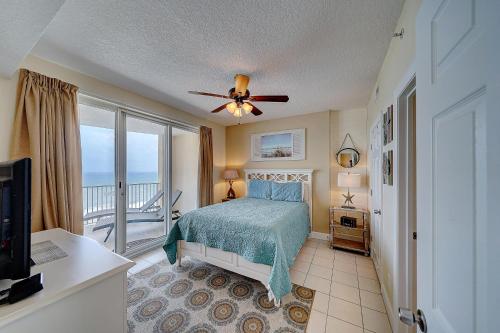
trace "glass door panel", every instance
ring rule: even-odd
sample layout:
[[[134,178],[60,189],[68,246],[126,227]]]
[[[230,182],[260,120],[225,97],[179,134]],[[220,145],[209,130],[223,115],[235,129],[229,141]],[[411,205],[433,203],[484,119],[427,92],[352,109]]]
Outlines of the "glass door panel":
[[[125,255],[133,256],[163,243],[167,232],[180,216],[198,207],[198,162],[199,136],[195,127],[191,129],[165,120],[147,116],[89,96],[80,95],[80,124],[82,159],[82,194],[84,235],[94,239],[109,249]]]
[[[94,239],[111,250],[115,250],[115,224],[116,220],[115,177],[115,112],[102,107],[79,104],[82,163],[82,188],[84,235]]]
[[[173,127],[171,140],[172,154],[172,220],[175,223],[179,216],[197,208],[198,208],[198,166],[199,134],[191,131]]]
[[[165,216],[165,197],[167,181],[164,179],[166,155],[166,142],[167,126],[141,118],[126,115],[126,204],[126,246],[125,253],[134,249],[146,247],[151,243],[158,241],[166,235]]]

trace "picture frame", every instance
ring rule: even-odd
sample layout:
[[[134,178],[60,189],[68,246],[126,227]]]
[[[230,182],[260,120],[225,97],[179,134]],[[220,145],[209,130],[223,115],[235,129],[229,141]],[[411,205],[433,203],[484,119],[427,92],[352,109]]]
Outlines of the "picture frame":
[[[387,110],[383,115],[383,136],[384,146],[392,142],[393,140],[393,126],[394,120],[393,109],[393,105],[391,104],[387,109]]]
[[[305,128],[293,129],[274,132],[251,134],[251,161],[276,161],[299,160],[305,160]]]
[[[390,150],[383,153],[383,163],[382,167],[383,177],[383,184],[385,184],[391,186],[393,185],[393,150]]]

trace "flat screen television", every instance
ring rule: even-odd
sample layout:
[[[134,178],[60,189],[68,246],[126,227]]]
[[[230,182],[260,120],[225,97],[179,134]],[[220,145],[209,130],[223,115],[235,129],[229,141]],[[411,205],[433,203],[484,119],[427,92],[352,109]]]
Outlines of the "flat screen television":
[[[24,159],[0,163],[0,279],[20,279],[29,277],[31,262],[30,256],[31,244],[31,161],[28,157]]]

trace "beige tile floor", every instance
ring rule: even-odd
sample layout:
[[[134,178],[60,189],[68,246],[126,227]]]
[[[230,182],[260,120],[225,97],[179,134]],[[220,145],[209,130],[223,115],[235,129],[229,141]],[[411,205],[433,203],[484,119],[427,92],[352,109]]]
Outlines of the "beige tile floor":
[[[328,242],[309,238],[299,254],[294,265],[291,269],[292,282],[311,288],[317,291],[308,327],[307,333],[388,333],[392,332],[381,293],[379,284],[372,260],[368,257],[338,250],[329,249]]]
[[[294,265],[290,270],[292,282],[317,290],[307,330],[308,333],[392,333],[386,310],[380,291],[380,287],[372,260],[367,257],[329,248],[328,242],[309,238],[297,257]],[[129,270],[129,274],[133,274],[148,266],[166,258],[163,250],[159,248],[134,259],[136,265]]]
[[[145,268],[150,266],[164,259],[166,259],[166,255],[163,249],[160,247],[140,256],[132,258],[132,259],[136,264],[136,265],[129,269],[128,274],[134,274]]]

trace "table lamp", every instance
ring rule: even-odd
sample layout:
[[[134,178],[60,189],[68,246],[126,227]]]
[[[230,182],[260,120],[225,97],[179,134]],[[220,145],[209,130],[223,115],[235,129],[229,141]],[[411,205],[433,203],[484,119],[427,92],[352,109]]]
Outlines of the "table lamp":
[[[343,195],[345,199],[344,205],[342,205],[342,208],[354,209],[355,207],[351,204],[353,204],[352,199],[355,196],[350,194],[350,188],[356,188],[361,186],[361,175],[359,174],[347,173],[339,173],[338,176],[338,186],[341,187],[347,187],[348,191],[347,195],[343,194]]]
[[[228,169],[224,171],[224,179],[228,181],[229,181],[230,188],[229,189],[227,194],[227,198],[230,199],[235,199],[236,197],[234,190],[232,189],[232,185],[234,180],[239,178],[239,176],[237,170],[233,169]]]

